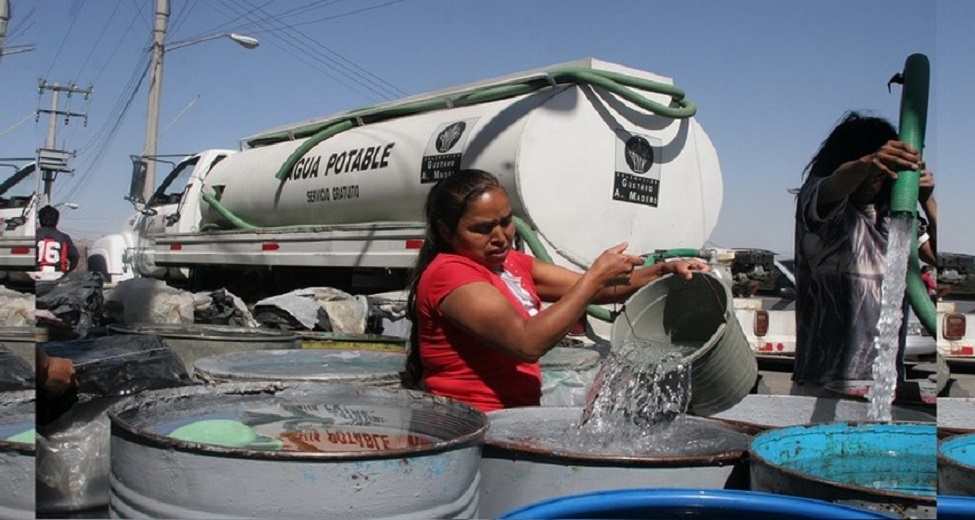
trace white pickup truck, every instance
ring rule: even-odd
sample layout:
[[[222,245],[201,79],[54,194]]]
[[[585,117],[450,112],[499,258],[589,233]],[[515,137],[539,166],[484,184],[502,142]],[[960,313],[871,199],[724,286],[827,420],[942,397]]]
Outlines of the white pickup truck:
[[[937,352],[951,365],[975,365],[975,256],[966,254],[948,253],[939,253],[938,284],[940,299],[937,306],[938,324]]]

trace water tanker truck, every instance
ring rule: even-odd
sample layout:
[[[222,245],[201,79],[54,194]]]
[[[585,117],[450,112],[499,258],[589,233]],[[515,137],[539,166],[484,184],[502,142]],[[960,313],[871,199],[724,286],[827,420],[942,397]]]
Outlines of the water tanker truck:
[[[526,249],[571,269],[584,270],[604,249],[626,240],[632,253],[649,254],[663,250],[701,249],[716,224],[722,200],[722,181],[716,149],[694,116],[696,107],[669,78],[594,59],[584,59],[434,92],[275,129],[242,140],[237,150],[205,150],[180,161],[147,201],[140,200],[142,176],[135,172],[130,197],[137,209],[123,233],[101,238],[90,248],[89,268],[104,272],[115,281],[134,276],[161,278],[199,288],[260,280],[276,290],[322,284],[358,293],[402,289],[424,235],[422,205],[429,190],[436,181],[465,168],[477,168],[496,174],[509,193]]]

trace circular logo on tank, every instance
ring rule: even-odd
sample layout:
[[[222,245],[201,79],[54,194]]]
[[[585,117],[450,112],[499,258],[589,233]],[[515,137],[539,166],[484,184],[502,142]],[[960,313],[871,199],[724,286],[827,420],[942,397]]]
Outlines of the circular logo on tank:
[[[633,136],[625,143],[625,160],[628,166],[634,173],[643,174],[650,170],[654,163],[654,152],[652,147],[646,139],[640,136]]]
[[[463,134],[466,128],[466,122],[460,121],[447,126],[437,137],[436,142],[436,148],[439,153],[447,153],[459,140]]]

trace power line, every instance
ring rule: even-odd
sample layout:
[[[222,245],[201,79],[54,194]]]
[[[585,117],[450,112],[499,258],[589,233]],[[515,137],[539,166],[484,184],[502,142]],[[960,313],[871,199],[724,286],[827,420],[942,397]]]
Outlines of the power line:
[[[227,9],[240,15],[237,17],[254,20],[241,28],[254,27],[262,28],[256,33],[269,35],[314,61],[329,68],[334,72],[375,94],[381,100],[388,100],[403,96],[405,92],[361,67],[297,29],[283,21],[279,15],[269,13],[247,1],[241,2],[251,7],[248,12],[242,13],[234,3],[229,4],[223,0],[217,0]],[[289,55],[311,66],[344,86],[361,94],[361,91],[339,78],[292,53],[285,50]],[[308,47],[322,49],[323,53],[313,53]],[[263,11],[263,18],[257,18],[256,11]],[[327,54],[336,55],[338,59],[332,57]],[[375,6],[371,9],[383,6]]]

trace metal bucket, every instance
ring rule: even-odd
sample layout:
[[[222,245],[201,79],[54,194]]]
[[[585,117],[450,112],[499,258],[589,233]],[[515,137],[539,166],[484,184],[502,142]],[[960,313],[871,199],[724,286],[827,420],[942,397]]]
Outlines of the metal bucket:
[[[514,510],[500,516],[501,519],[617,519],[678,518],[707,518],[713,520],[775,520],[784,519],[815,520],[826,519],[849,520],[886,519],[890,516],[868,510],[816,500],[748,491],[680,488],[682,489],[625,489],[574,495],[544,501]]]
[[[0,327],[0,349],[5,349],[23,358],[33,369],[35,365],[35,344],[42,342],[47,341],[47,333],[46,329],[34,327]]]
[[[938,492],[942,494],[975,497],[975,433],[955,436],[940,442],[937,455],[938,469]]]
[[[937,405],[937,421],[939,432],[942,431],[949,434],[958,434],[975,433],[975,398],[938,398]]]
[[[207,382],[263,381],[353,383],[377,386],[400,387],[406,357],[404,353],[380,351],[336,350],[259,350],[227,353],[200,359],[195,363],[195,377]]]
[[[537,441],[540,437],[571,434],[582,415],[582,407],[527,407],[501,410],[489,413],[491,427],[485,437],[481,463],[481,517],[492,518],[516,508],[542,500],[578,493],[624,488],[667,487],[689,487],[747,489],[747,464],[743,456],[750,437],[737,428],[708,419],[696,419],[717,425],[745,438],[740,449],[689,456],[679,455],[654,455],[638,456],[609,453],[597,453],[569,449],[566,442],[556,446]]]
[[[578,347],[555,347],[539,359],[542,376],[542,387],[541,406],[583,406],[586,402],[588,391],[592,385],[600,364],[600,353],[594,350]]]
[[[734,406],[754,387],[758,376],[757,361],[734,313],[732,296],[729,288],[715,273],[694,273],[691,280],[672,275],[666,275],[641,288],[627,300],[622,312],[614,321],[611,335],[613,347],[629,341],[645,341],[678,345],[699,345],[694,353],[686,358],[692,363],[690,411],[705,416],[720,412]]]
[[[933,517],[936,511],[937,462],[936,457],[936,426],[932,424],[898,423],[855,423],[838,422],[816,425],[796,426],[764,432],[756,436],[749,451],[751,486],[753,490],[831,501],[914,518]]]
[[[109,325],[108,330],[114,334],[139,334],[159,336],[175,351],[190,372],[197,359],[230,352],[250,350],[296,349],[301,347],[300,337],[295,333],[263,328],[251,328],[222,325],[200,324],[136,324],[123,326]]]
[[[405,352],[408,340],[402,337],[374,334],[361,334],[303,331],[299,333],[301,340],[301,349],[355,350],[368,350],[398,352]]]
[[[414,391],[319,383],[228,383],[212,386],[146,392],[117,405],[109,414],[112,424],[112,456],[110,512],[114,517],[195,518],[318,518],[341,519],[380,518],[477,518],[480,442],[488,426],[486,415],[457,401]],[[227,421],[250,430],[247,442],[184,440],[175,437],[181,427],[201,426],[201,421]],[[267,430],[283,413],[289,422],[283,430]]]
[[[763,430],[772,428],[843,421],[866,421],[869,407],[869,403],[844,399],[783,395],[752,394],[744,397],[738,404],[727,410],[710,417],[725,420]],[[895,405],[891,409],[894,421],[925,422],[934,422],[936,418],[934,414]],[[937,421],[941,420],[939,407]]]
[[[35,518],[35,489],[34,472],[36,451],[33,433],[34,423],[34,390],[0,393],[0,491],[0,518],[9,519],[28,519]]]

